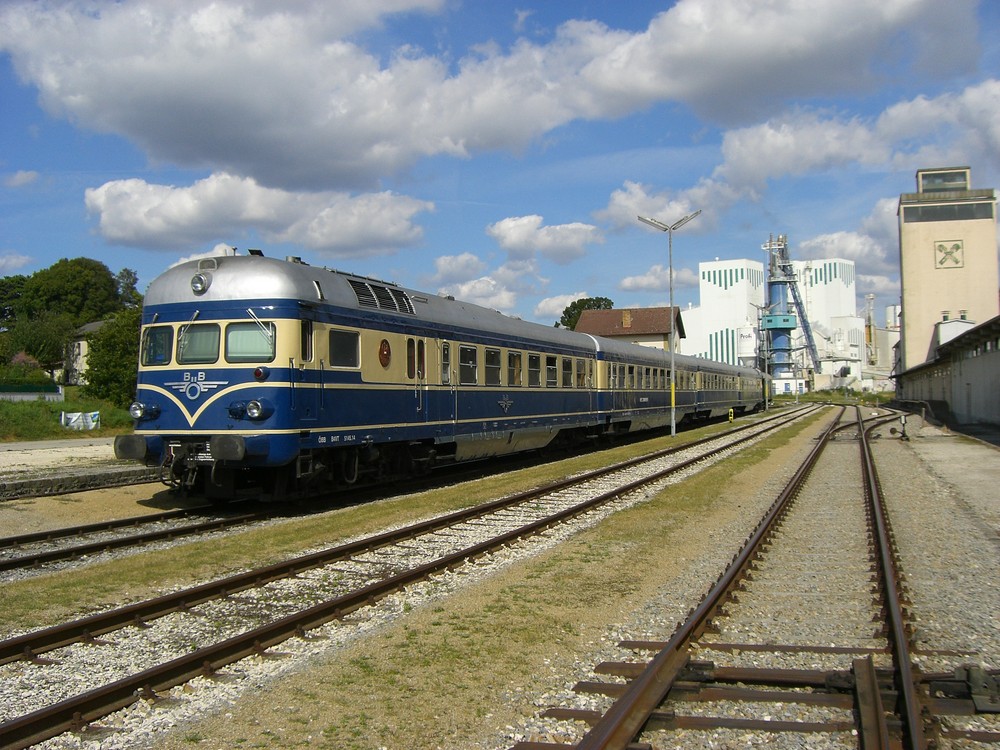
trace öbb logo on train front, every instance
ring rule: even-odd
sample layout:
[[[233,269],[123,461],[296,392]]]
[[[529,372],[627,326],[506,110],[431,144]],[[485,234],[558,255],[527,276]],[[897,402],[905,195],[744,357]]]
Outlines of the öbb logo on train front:
[[[167,382],[163,384],[183,394],[190,400],[196,400],[205,392],[211,391],[221,386],[227,385],[229,381],[211,381],[206,379],[206,374],[203,370],[196,373],[184,372],[182,381]]]

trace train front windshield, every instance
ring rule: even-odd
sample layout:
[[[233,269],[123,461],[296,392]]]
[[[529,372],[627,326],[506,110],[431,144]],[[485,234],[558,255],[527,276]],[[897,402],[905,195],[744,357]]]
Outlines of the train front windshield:
[[[267,321],[232,322],[225,326],[223,337],[223,327],[215,323],[183,324],[176,330],[170,325],[152,326],[145,329],[142,340],[141,353],[141,365],[154,367],[168,365],[175,361],[178,365],[213,364],[220,360],[220,344],[224,343],[222,355],[227,363],[268,363],[274,361],[276,350],[276,331],[274,323]]]

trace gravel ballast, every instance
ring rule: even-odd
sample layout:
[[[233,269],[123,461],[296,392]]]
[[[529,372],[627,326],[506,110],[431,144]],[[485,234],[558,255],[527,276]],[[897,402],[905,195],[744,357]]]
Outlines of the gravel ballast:
[[[506,748],[519,739],[560,740],[561,727],[536,718],[542,709],[572,699],[571,685],[590,676],[594,663],[623,657],[617,642],[624,638],[665,638],[712,582],[812,444],[808,439],[789,444],[771,440],[761,462],[733,469],[718,465],[642,504],[607,518],[600,526],[563,539],[556,534],[546,549],[531,559],[511,562],[498,555],[494,572],[483,579],[458,570],[432,584],[414,587],[384,603],[385,617],[357,619],[317,637],[289,642],[261,659],[251,659],[174,691],[160,704],[139,703],[128,720],[135,725],[136,733],[94,731],[45,743],[45,747],[229,748],[234,747],[426,748]],[[887,464],[904,474],[907,490],[898,494],[908,517],[914,496],[926,491],[913,472],[928,476],[927,503],[938,515],[911,523],[918,529],[915,556],[924,556],[929,527],[936,535],[954,514],[940,499],[949,495],[964,524],[956,533],[960,544],[977,545],[984,576],[996,582],[998,510],[988,495],[966,496],[964,486],[997,487],[1000,452],[911,422],[911,443],[885,438],[875,455],[888,493]],[[916,613],[927,638],[956,629],[945,617],[956,618],[956,607],[982,613],[982,627],[997,633],[995,589],[984,598],[981,581],[956,603],[954,592],[937,610],[920,602],[918,576],[909,577]],[[962,580],[952,567],[969,558],[949,540],[941,543],[952,550],[941,566]],[[893,515],[898,540],[910,537]],[[813,438],[821,429],[814,424],[802,435]],[[951,643],[968,643],[976,637],[967,635]],[[996,658],[978,660],[995,667]],[[936,462],[948,464],[936,474]]]

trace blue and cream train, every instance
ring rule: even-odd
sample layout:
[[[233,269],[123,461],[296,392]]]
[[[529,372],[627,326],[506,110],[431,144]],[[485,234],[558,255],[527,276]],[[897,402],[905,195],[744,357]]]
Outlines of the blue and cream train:
[[[527,322],[449,297],[422,293],[370,278],[307,265],[296,258],[272,259],[251,250],[249,254],[200,259],[172,267],[151,283],[144,300],[133,434],[115,439],[116,456],[161,466],[168,484],[224,499],[251,485],[277,497],[311,487],[322,488],[418,472],[440,462],[466,461],[670,425],[669,356],[665,351]],[[757,371],[676,354],[676,420],[756,410],[766,398],[766,377]]]

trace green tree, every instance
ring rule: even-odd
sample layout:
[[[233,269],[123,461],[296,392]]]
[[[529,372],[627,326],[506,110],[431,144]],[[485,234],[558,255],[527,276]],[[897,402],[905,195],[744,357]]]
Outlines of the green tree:
[[[17,320],[36,318],[46,311],[55,311],[70,316],[75,326],[104,319],[124,307],[119,295],[119,283],[106,265],[99,261],[87,258],[61,259],[48,268],[36,272],[24,282],[17,308]]]
[[[125,268],[115,275],[115,279],[119,301],[124,308],[141,306],[143,298],[136,289],[136,285],[138,280],[138,275],[133,269]]]
[[[8,328],[13,324],[23,289],[28,277],[23,275],[14,275],[10,276],[0,277],[0,329]]]
[[[123,408],[128,406],[134,398],[136,386],[140,328],[142,311],[140,307],[131,307],[120,311],[108,320],[99,330],[88,336],[87,367],[83,374],[86,383],[81,390],[86,395],[107,400]]]
[[[19,316],[4,336],[3,349],[8,360],[19,352],[24,352],[39,362],[47,370],[51,371],[61,368],[65,359],[66,347],[78,326],[70,315],[55,310],[43,311],[31,318]]]
[[[604,310],[613,308],[613,303],[611,299],[604,297],[584,297],[576,300],[565,308],[559,321],[556,326],[574,330],[581,314],[584,310]]]

